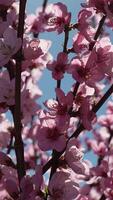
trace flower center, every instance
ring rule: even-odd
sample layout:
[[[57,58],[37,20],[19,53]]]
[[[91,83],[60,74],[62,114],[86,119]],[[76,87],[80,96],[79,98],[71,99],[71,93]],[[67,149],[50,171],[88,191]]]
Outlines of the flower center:
[[[54,16],[48,19],[48,24],[49,26],[60,25],[63,23],[62,19],[60,17],[56,17]]]
[[[48,139],[55,140],[60,136],[59,132],[57,128],[58,127],[53,127],[55,128],[48,128],[47,134],[48,132],[47,137]]]
[[[57,64],[55,67],[55,71],[58,73],[61,72],[65,73],[65,65],[62,64],[62,65]]]
[[[67,111],[67,105],[61,106],[63,105],[59,104],[57,114],[60,115],[64,115]]]
[[[80,68],[79,70],[78,68],[78,73],[81,78],[85,78],[86,80],[90,78],[91,77],[91,73],[89,69],[84,68]]]

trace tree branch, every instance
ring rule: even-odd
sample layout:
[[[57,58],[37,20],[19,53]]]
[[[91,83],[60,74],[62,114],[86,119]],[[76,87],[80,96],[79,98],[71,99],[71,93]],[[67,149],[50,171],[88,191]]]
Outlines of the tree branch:
[[[44,8],[42,9],[44,13],[48,2],[48,0],[44,0],[43,3],[42,7]]]
[[[25,174],[24,156],[24,150],[22,138],[21,133],[21,127],[22,129],[21,120],[21,74],[22,56],[22,45],[20,49],[17,53],[16,56],[16,67],[15,84],[15,105],[14,116],[15,134],[15,143],[14,145],[16,154],[17,162],[17,169],[19,182],[20,182],[22,178]],[[19,16],[18,31],[18,37],[22,39],[22,43],[23,42],[24,26],[25,11],[26,3],[27,0],[20,0]]]
[[[64,33],[65,32],[64,40],[63,51],[65,53],[67,53],[67,47],[69,36],[69,29],[67,24],[65,27]],[[57,88],[60,88],[61,86],[61,80],[58,80],[57,83]]]
[[[100,34],[106,18],[106,15],[104,15],[101,19],[99,23],[99,25],[95,34],[94,38],[94,42],[89,45],[89,50],[92,51],[93,47],[94,47],[97,40]]]

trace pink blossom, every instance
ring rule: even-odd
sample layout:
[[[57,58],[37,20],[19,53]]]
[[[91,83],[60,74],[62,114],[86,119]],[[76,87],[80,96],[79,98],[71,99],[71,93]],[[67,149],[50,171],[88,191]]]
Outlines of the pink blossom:
[[[7,16],[6,17],[8,18],[6,18],[9,25],[13,27],[14,25],[15,27],[18,19],[19,13],[19,2],[18,1],[14,1],[14,2],[8,10],[7,12]]]
[[[84,53],[82,52],[87,51],[89,43],[81,33],[81,32],[77,34],[73,37],[73,48],[76,53]]]
[[[29,41],[25,40],[24,43],[24,58],[28,60],[35,59],[41,55],[43,54],[41,48],[39,46],[40,41],[36,39],[34,39]]]
[[[23,179],[21,181],[21,182],[20,186],[22,191],[21,198],[22,200],[25,199],[27,200],[27,197],[29,200],[30,196],[30,195],[33,191],[33,186],[31,177],[27,176],[23,177]]]
[[[34,84],[31,77],[28,78],[26,83],[22,89],[21,93],[22,91],[21,100],[22,98],[21,105],[22,112],[23,114],[22,119],[23,123],[28,124],[26,123],[30,122],[31,119],[33,115],[34,115],[38,112],[40,107],[39,106],[36,102],[36,100],[40,97],[42,93],[41,91],[35,83]],[[26,114],[27,112],[27,116]]]
[[[96,120],[95,116],[96,117],[95,113],[91,111],[92,107],[91,106],[91,98],[90,94],[89,96],[86,96],[86,93],[85,95],[81,89],[80,93],[79,91],[74,101],[74,107],[73,105],[74,110],[77,110],[78,111],[78,115],[80,118],[81,122],[82,122],[85,129],[90,130],[92,129],[92,123],[96,121]],[[93,120],[95,119],[95,121],[91,121]],[[85,90],[84,92],[86,92]],[[93,90],[92,92],[94,92]],[[84,87],[83,88],[84,90]]]
[[[40,167],[39,165],[37,168],[37,170],[36,174],[31,177],[27,176],[24,176],[22,180],[21,181],[20,185],[22,193],[21,191],[21,198],[18,199],[21,200],[21,199],[24,200],[24,199],[27,200],[44,200],[37,194],[40,194],[40,189],[42,182],[42,171]]]
[[[95,129],[93,133],[95,138],[99,143],[104,142],[104,145],[107,145],[107,141],[108,141],[110,136],[109,131],[107,128],[108,127],[103,127],[105,126],[101,127],[100,126],[99,130],[97,129],[96,131]],[[97,122],[98,122],[98,121],[97,120]]]
[[[83,98],[81,106],[79,112],[80,110],[80,117],[84,126],[87,130],[91,130],[92,128],[92,124],[91,126],[92,122],[93,118],[94,120],[95,114],[90,110],[90,106],[89,99],[88,97],[84,98]]]
[[[48,62],[47,67],[51,72],[52,70],[52,77],[56,80],[61,80],[64,76],[65,71],[67,66],[68,57],[66,53],[60,52],[57,57],[57,60],[49,63]]]
[[[28,25],[28,28],[30,24],[30,30],[38,34],[39,32],[48,31],[57,31],[59,34],[64,31],[65,25],[68,25],[70,23],[71,13],[68,13],[67,8],[63,3],[57,2],[59,3],[52,4],[48,4],[46,7],[45,12],[42,12],[42,8],[38,9],[37,8],[36,15],[30,15],[26,20],[26,21]]]
[[[5,188],[12,198],[18,198],[19,192],[19,188],[17,184],[13,179],[9,178],[6,179],[4,184]]]
[[[25,26],[20,27],[24,30],[23,37],[23,41],[18,37],[20,29],[17,32],[19,20],[24,13],[19,13],[20,8],[24,7],[23,5],[24,1],[15,0],[0,0],[0,99],[0,128],[0,200],[10,199],[21,200],[99,200],[103,198],[109,200],[113,200],[113,140],[112,136],[113,128],[113,104],[111,98],[107,105],[105,115],[100,115],[97,120],[98,124],[94,126],[96,120],[95,109],[101,107],[104,99],[110,95],[109,90],[101,101],[100,100],[107,88],[108,84],[112,83],[113,71],[113,46],[109,38],[111,32],[104,28],[101,20],[106,18],[105,25],[113,27],[113,0],[86,0],[86,3],[82,4],[84,8],[79,12],[78,21],[71,21],[71,14],[65,4],[58,2],[49,5],[47,1],[43,1],[43,6],[36,10],[35,14],[27,15],[25,9]],[[58,84],[63,78],[66,72],[71,74],[74,80],[72,87],[66,94],[62,88],[55,88],[55,99],[50,99],[45,101],[44,105],[40,106],[38,101],[42,94],[38,84],[43,72],[46,67],[51,71],[52,77]],[[56,59],[53,59],[49,51],[52,43],[50,40],[41,39],[40,33],[46,31],[50,32],[55,31],[59,34],[64,33],[64,42],[63,46],[67,49],[66,53],[59,51]],[[21,120],[16,119],[15,110],[19,107],[15,105],[15,91],[16,57],[19,50],[22,50],[22,56],[20,59],[20,71],[21,85],[20,90],[21,94],[20,115]],[[24,152],[22,151],[21,138],[19,139],[20,134],[14,130],[18,121],[22,129],[22,140],[24,147]],[[17,147],[23,161],[18,165],[19,157],[14,151]],[[23,177],[24,169],[18,169],[25,160],[25,167],[26,175]],[[90,131],[92,128],[92,133],[80,132],[83,128]],[[60,158],[54,157],[54,150],[61,156]],[[92,162],[83,158],[83,156],[89,157]],[[71,39],[74,39],[69,50],[68,47],[70,46]],[[18,137],[18,141],[16,141],[15,133]],[[51,162],[55,158],[57,163]],[[44,3],[48,4],[44,8]],[[47,169],[47,174],[43,175]],[[23,157],[20,152],[23,152]]]
[[[42,172],[43,174],[42,170],[42,166],[39,165],[37,166],[35,171],[36,171],[34,176],[32,178],[33,184],[35,185],[35,189],[39,192],[43,183],[43,179]],[[37,180],[38,180],[38,181],[37,182]]]
[[[110,127],[112,130],[113,124],[113,117],[112,119],[113,115],[111,114],[106,114],[108,115],[103,115],[99,116],[98,121],[99,125],[106,127]]]
[[[72,92],[68,92],[66,96],[63,91],[61,89],[57,88],[56,89],[56,95],[58,99],[57,115],[57,119],[58,121],[59,127],[62,127],[64,124],[64,127],[67,127],[69,123],[70,117],[68,112],[69,112],[72,107],[73,101],[73,96]]]
[[[59,2],[55,4],[51,4],[47,6],[45,12],[44,16],[45,22],[45,29],[48,31],[55,31],[55,30],[59,33],[61,33],[64,29],[66,24],[67,25],[68,25],[70,21],[71,15],[72,14],[67,12],[67,7],[62,3]]]
[[[51,115],[53,111],[54,115],[64,115],[68,112],[72,105],[73,101],[73,96],[72,92],[68,92],[68,93],[66,96],[64,93],[60,88],[56,88],[55,91],[56,91],[56,95],[58,99],[58,101],[54,100],[51,99],[45,102],[44,105],[51,111]]]
[[[88,139],[90,140],[87,140],[88,147],[89,145],[94,152],[95,153],[99,156],[104,156],[107,150],[106,145],[105,146],[104,142],[97,143],[97,141],[92,139],[93,140]]]
[[[87,64],[85,68],[83,63],[82,63],[77,59],[72,60],[71,65],[68,71],[69,73],[72,72],[72,74],[73,78],[77,80],[77,81],[81,83],[85,82],[88,86],[93,87],[95,86],[95,83],[103,79],[104,77],[104,75],[101,71],[100,73],[98,66],[93,62],[95,62],[95,58],[92,57],[95,56],[93,53],[91,57],[90,58],[90,59]]]
[[[3,103],[5,107],[11,106],[15,104],[14,96],[15,80],[16,79],[12,79],[10,82],[7,72],[8,71],[3,71],[5,72],[1,73],[0,78],[0,91],[1,95],[0,97],[0,101],[1,105]],[[3,89],[4,87],[5,89],[5,90]]]
[[[0,152],[0,164],[3,165],[14,167],[15,167],[15,166],[11,158],[9,157],[11,156],[9,156],[3,152]]]
[[[10,6],[15,0],[0,0],[0,5],[6,6]]]
[[[24,57],[25,60],[23,61],[22,66],[23,70],[29,67],[29,68],[33,69],[31,68],[38,68],[43,69],[43,63],[45,66],[45,63],[49,62],[51,60],[51,56],[50,59],[48,59],[49,55],[49,51],[48,53],[50,46],[51,48],[51,41],[49,40],[39,39],[41,40],[34,39],[32,40],[25,40],[24,43],[23,47]]]
[[[66,96],[64,93],[61,89],[57,88],[54,90],[56,91],[56,95],[58,99],[58,101],[54,100],[51,99],[45,102],[44,105],[46,106],[49,111],[48,111],[50,115],[50,117],[55,118],[57,122],[59,127],[66,127],[64,128],[68,127],[69,122],[70,118],[69,114],[68,113],[70,109],[72,106],[73,100],[73,96],[72,92],[68,92],[68,93]]]
[[[91,173],[92,174],[98,177],[98,176],[102,176],[103,178],[103,174],[105,176],[107,176],[108,169],[109,165],[107,161],[103,160],[102,160],[101,164],[99,166],[93,167],[92,166]]]
[[[31,32],[35,34],[39,33],[40,32],[40,28],[41,24],[39,25],[38,21],[39,22],[36,18],[37,18],[37,16],[33,14],[31,14],[27,16],[25,20],[26,27],[26,31],[27,33]]]
[[[10,133],[8,129],[10,126],[11,128],[11,122],[6,118],[5,114],[1,114],[3,115],[0,115],[0,149],[5,148],[6,148],[10,140]]]
[[[94,0],[88,0],[87,3],[88,6],[91,7],[96,7],[98,11],[100,11],[104,9],[104,2],[106,1],[102,0],[98,0],[100,1]]]
[[[83,156],[83,154],[76,146],[76,141],[77,140],[73,139],[69,141],[67,146],[65,155],[65,159],[70,168],[76,173],[80,174],[84,174],[85,170],[85,166],[82,160]]]
[[[51,46],[52,42],[49,40],[40,39],[39,47],[40,47],[43,53],[42,55],[35,60],[34,61],[35,66],[39,68],[40,69],[45,69],[43,68],[47,67],[47,63],[52,61],[53,59],[52,55],[50,54],[49,50]]]
[[[3,21],[1,18],[0,23],[0,38],[2,38],[3,34],[8,27],[9,25],[8,21]]]
[[[112,116],[113,112],[113,102],[112,101],[108,101],[107,106],[107,112],[106,110],[107,114],[111,114]]]
[[[92,200],[86,196],[81,195],[76,199],[79,200]]]
[[[110,13],[112,13],[112,8],[111,10],[113,2],[112,0],[97,0],[99,1],[95,0],[88,0],[88,4],[87,2],[86,6],[91,7],[95,7],[98,13],[99,12],[103,12],[105,14],[109,12]]]
[[[50,196],[50,200],[69,200],[69,199],[73,200],[77,197],[78,193],[79,190],[78,185],[77,183],[71,180],[69,176],[70,176],[69,173],[68,173],[64,171],[57,171],[52,177],[51,181],[50,179],[49,188]]]
[[[28,169],[33,168],[34,170],[35,166],[35,146],[33,144],[29,144],[25,147],[24,156],[25,161],[26,165],[27,170]]]
[[[8,63],[8,62],[13,55],[20,49],[21,45],[21,39],[19,38],[17,38],[17,33],[12,27],[8,27],[3,34],[3,38],[0,38],[0,66],[2,66]]]
[[[102,71],[100,72],[106,74],[104,75],[112,76],[113,72],[112,71],[113,67],[112,69],[113,57],[112,59],[113,55],[113,47],[109,38],[107,37],[103,37],[103,39],[102,37],[98,43],[97,42],[96,49],[96,61],[100,71]]]
[[[61,89],[57,88],[55,89],[56,93],[56,96],[57,94],[59,104],[65,107],[66,106],[68,110],[72,105],[73,101],[73,96],[72,92],[68,92],[67,96],[66,94],[66,97],[64,93]]]
[[[72,73],[73,78],[79,82],[81,83],[85,82],[85,84],[91,87],[95,87],[95,84],[102,80],[106,76],[112,76],[112,62],[113,64],[112,56],[113,52],[111,47],[110,49],[110,42],[107,38],[103,38],[97,45],[97,47],[93,49],[93,51],[89,54],[81,59],[75,58],[71,61],[70,65],[67,71],[68,73]]]
[[[7,193],[3,194],[7,196],[8,192],[9,192],[11,196],[14,190],[15,191],[18,193],[18,185],[17,187],[18,183],[16,170],[11,167],[3,165],[0,165],[0,176],[1,174],[0,179],[0,187],[2,186],[3,188],[1,189],[6,191],[7,189]],[[10,184],[11,183],[13,184]],[[16,193],[15,194],[16,196]]]
[[[0,185],[0,196],[1,200],[4,200],[6,198],[7,199],[11,199],[11,198],[7,191],[4,189],[3,185]]]
[[[42,125],[39,129],[37,134],[38,144],[41,150],[45,151],[53,149],[57,151],[61,151],[65,148],[66,144],[65,130],[59,129],[56,124],[54,120],[52,119],[47,119],[43,121],[44,125]]]
[[[79,27],[77,27],[80,32],[80,34],[84,36],[86,39],[86,40],[90,42],[93,41],[94,33],[95,35],[95,30],[92,25],[93,24],[92,21],[93,17],[95,17],[95,13],[93,9],[84,9],[80,11],[78,17],[78,22],[77,26]]]

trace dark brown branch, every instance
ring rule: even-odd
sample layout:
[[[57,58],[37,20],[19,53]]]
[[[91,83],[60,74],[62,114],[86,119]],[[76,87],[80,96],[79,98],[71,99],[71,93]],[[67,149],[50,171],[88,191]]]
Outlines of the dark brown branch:
[[[45,172],[48,171],[50,167],[54,164],[54,158],[51,158],[43,167],[43,174],[47,173]],[[64,152],[64,150],[61,152],[57,152],[55,156],[55,159],[58,163],[58,160],[60,157]]]
[[[68,25],[66,25],[65,28],[64,32],[65,32],[64,42],[63,51],[65,53],[67,53],[67,47],[69,36],[69,32]]]
[[[19,17],[18,30],[18,37],[22,39],[23,42],[24,27],[25,11],[25,9],[27,0],[20,0],[20,4],[19,13]]]
[[[102,106],[110,96],[113,92],[113,85],[111,85],[111,86],[100,100],[94,107],[93,105],[92,111],[96,113]]]
[[[10,154],[11,148],[12,150],[13,138],[13,134],[11,132],[10,141],[10,142],[8,146],[7,153],[8,154]]]
[[[106,17],[106,15],[104,15],[101,20],[100,19],[99,26],[98,27],[95,35],[94,38],[95,42],[97,40],[100,34],[105,21]]]
[[[67,24],[65,27],[64,33],[65,31],[64,41],[63,52],[66,53],[67,53],[67,47],[69,36],[69,29]],[[58,80],[57,83],[57,88],[60,88],[61,86],[61,80]]]
[[[7,68],[9,75],[10,80],[13,80],[11,79],[15,78],[15,65],[11,59],[5,66]]]
[[[21,127],[22,129],[21,120],[21,73],[22,55],[22,46],[21,49],[17,52],[16,57],[16,67],[15,84],[15,105],[14,116],[15,134],[15,143],[14,145],[16,154],[17,162],[17,169],[19,181],[20,182],[22,178],[25,174],[24,156],[24,150],[22,138],[21,133]],[[27,0],[20,0],[19,16],[18,33],[18,37],[22,39],[22,43],[23,42],[24,26],[25,11],[26,3]]]
[[[76,82],[73,93],[73,96],[76,96],[80,83],[78,82]]]
[[[99,25],[95,34],[94,39],[95,41],[89,45],[89,50],[92,51],[93,47],[94,47],[97,40],[100,34],[106,18],[105,14],[100,21],[99,24]]]
[[[44,0],[43,3],[42,8],[43,6],[43,11],[44,13],[48,2],[48,0]]]

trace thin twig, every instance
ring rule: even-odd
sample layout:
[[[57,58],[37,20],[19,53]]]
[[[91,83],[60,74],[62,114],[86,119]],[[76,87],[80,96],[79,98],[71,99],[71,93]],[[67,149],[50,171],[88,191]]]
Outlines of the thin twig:
[[[76,82],[73,93],[74,98],[75,97],[77,93],[80,83],[78,82]]]
[[[69,36],[69,32],[68,25],[66,25],[65,27],[64,34],[65,32],[64,39],[63,52],[66,53],[67,53],[67,47]],[[58,80],[57,83],[57,88],[60,88],[61,86],[61,80]]]
[[[105,21],[106,17],[106,15],[104,15],[101,20],[100,19],[99,25],[95,34],[94,38],[94,42],[89,45],[89,50],[92,51],[93,47],[94,47],[97,40],[100,35],[101,31]]]
[[[44,0],[43,2],[42,9],[43,7],[43,11],[44,13],[48,2],[48,0]]]
[[[10,142],[8,146],[7,153],[8,154],[10,154],[11,148],[12,150],[13,138],[13,134],[11,132],[10,141]]]
[[[99,26],[98,27],[95,35],[94,38],[95,42],[97,40],[99,36],[105,21],[106,17],[106,15],[104,15],[101,20],[100,19]]]

